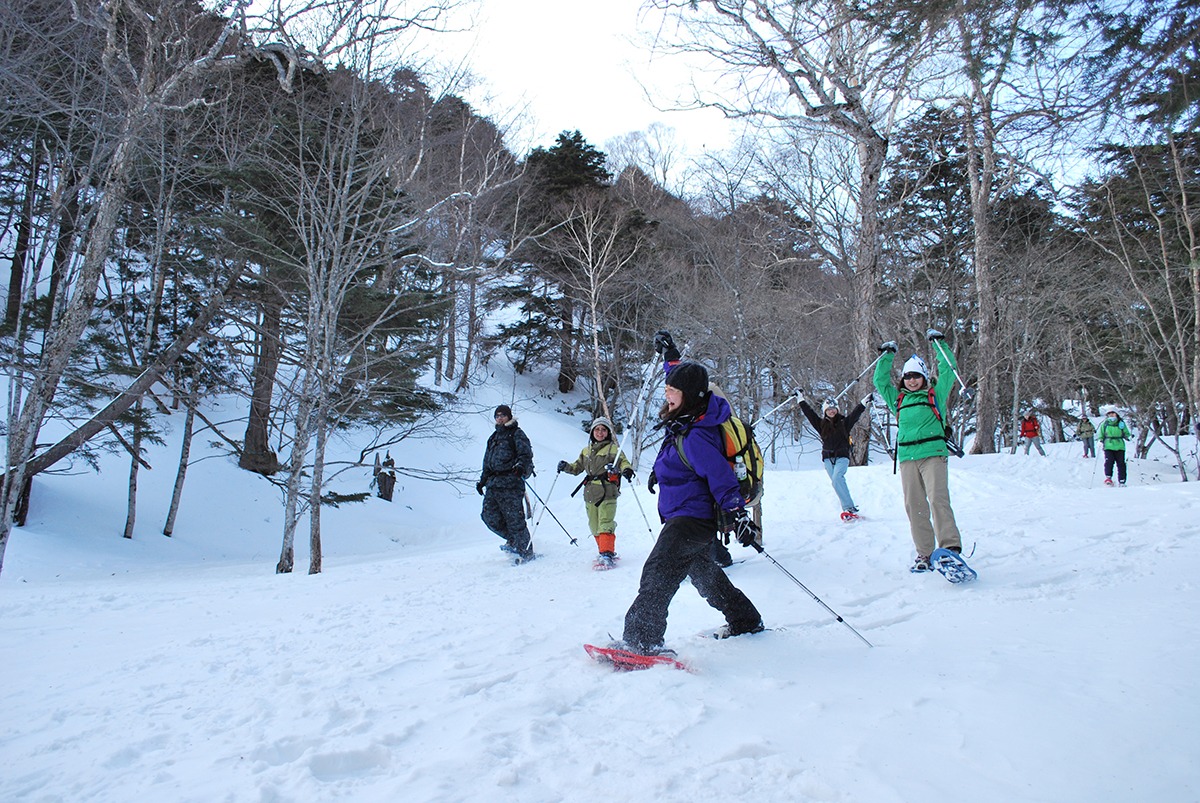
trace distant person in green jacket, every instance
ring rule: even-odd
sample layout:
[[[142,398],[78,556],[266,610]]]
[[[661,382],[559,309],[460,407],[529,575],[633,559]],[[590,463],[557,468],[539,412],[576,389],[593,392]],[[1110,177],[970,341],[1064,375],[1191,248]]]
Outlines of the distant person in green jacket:
[[[911,534],[917,554],[911,572],[923,572],[931,570],[930,556],[937,546],[961,554],[961,537],[950,502],[948,487],[948,453],[943,415],[953,383],[949,381],[939,383],[930,377],[926,363],[915,354],[904,363],[899,384],[892,384],[891,376],[897,345],[893,340],[880,345],[881,358],[874,369],[874,386],[897,418],[896,450],[906,512],[909,518]],[[939,377],[952,376],[956,366],[953,357],[942,341],[944,337],[940,331],[931,328],[927,334],[937,356]]]
[[[1105,456],[1104,460],[1105,484],[1111,487],[1114,463],[1117,469],[1117,475],[1120,486],[1126,486],[1127,470],[1125,456],[1125,441],[1132,438],[1131,432],[1114,407],[1108,406],[1105,410],[1105,419],[1097,429],[1097,436]]]
[[[1089,457],[1096,458],[1094,437],[1097,430],[1086,413],[1081,418],[1076,431],[1076,435],[1083,442],[1083,456],[1085,459]]]

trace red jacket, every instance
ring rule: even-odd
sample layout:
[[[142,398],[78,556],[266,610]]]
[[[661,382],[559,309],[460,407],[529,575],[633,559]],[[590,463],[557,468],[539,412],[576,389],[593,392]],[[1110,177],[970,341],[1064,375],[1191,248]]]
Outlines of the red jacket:
[[[1025,439],[1029,439],[1040,436],[1040,426],[1036,418],[1024,418],[1021,420],[1020,437]]]

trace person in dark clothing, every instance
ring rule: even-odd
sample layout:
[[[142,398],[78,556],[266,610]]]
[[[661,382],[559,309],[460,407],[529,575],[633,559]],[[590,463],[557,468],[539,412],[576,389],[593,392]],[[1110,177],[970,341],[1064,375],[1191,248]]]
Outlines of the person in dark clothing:
[[[524,482],[534,471],[532,448],[529,440],[513,417],[511,407],[501,404],[494,411],[495,430],[488,440],[483,460],[482,472],[476,487],[478,493],[484,496],[481,518],[487,527],[505,541],[502,550],[512,553],[517,564],[534,559],[533,547],[525,518],[524,499]]]
[[[735,587],[711,557],[710,550],[719,527],[733,532],[744,547],[753,543],[758,529],[745,508],[736,477],[721,448],[719,426],[732,414],[726,400],[710,392],[707,370],[699,363],[683,361],[670,368],[666,380],[666,403],[659,416],[666,433],[653,468],[651,483],[658,486],[658,513],[665,524],[642,570],[638,593],[625,616],[623,638],[616,646],[644,654],[671,654],[663,646],[669,605],[684,579],[688,579],[704,599],[725,616],[726,624],[716,635],[722,637],[762,631],[761,615],[745,594]],[[681,458],[674,439],[680,435],[688,464]]]
[[[858,510],[849,491],[845,478],[851,455],[850,433],[872,399],[869,394],[847,415],[842,415],[835,401],[829,400],[824,403],[821,417],[808,404],[802,393],[798,392],[799,407],[822,440],[822,461],[842,507],[842,519],[849,522],[857,518]]]

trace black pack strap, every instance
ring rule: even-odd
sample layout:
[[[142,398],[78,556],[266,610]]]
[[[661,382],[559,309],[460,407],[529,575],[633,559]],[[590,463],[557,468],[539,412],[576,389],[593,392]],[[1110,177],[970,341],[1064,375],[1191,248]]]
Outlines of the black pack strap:
[[[912,446],[930,442],[947,440],[944,435],[940,436],[933,436],[921,439],[908,441],[898,441],[896,445],[899,446]]]

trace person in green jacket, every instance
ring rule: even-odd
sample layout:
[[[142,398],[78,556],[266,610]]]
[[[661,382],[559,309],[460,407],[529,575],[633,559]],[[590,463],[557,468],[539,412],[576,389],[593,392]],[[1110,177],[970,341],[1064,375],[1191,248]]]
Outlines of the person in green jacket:
[[[948,487],[948,453],[943,416],[953,383],[949,381],[939,383],[930,377],[926,363],[915,354],[905,362],[899,384],[892,384],[891,377],[897,346],[893,340],[880,345],[881,358],[876,365],[873,380],[876,389],[897,418],[896,456],[911,533],[917,555],[911,571],[922,572],[931,570],[930,555],[938,546],[961,554],[961,537],[950,502]],[[953,356],[945,346],[941,332],[930,328],[927,334],[937,356],[939,378],[953,376],[956,366]]]
[[[1125,487],[1127,476],[1127,470],[1125,456],[1125,441],[1132,438],[1130,431],[1115,408],[1110,406],[1105,409],[1105,419],[1097,429],[1097,437],[1105,456],[1104,461],[1105,485],[1113,486],[1113,468],[1116,464],[1119,484]]]
[[[589,442],[574,462],[560,461],[557,470],[575,475],[585,474],[582,485],[590,530],[597,543],[599,554],[596,561],[596,568],[611,568],[616,559],[615,538],[617,499],[620,493],[620,479],[632,480],[635,475],[631,465],[619,448],[613,437],[613,425],[608,418],[601,416],[591,422]]]

